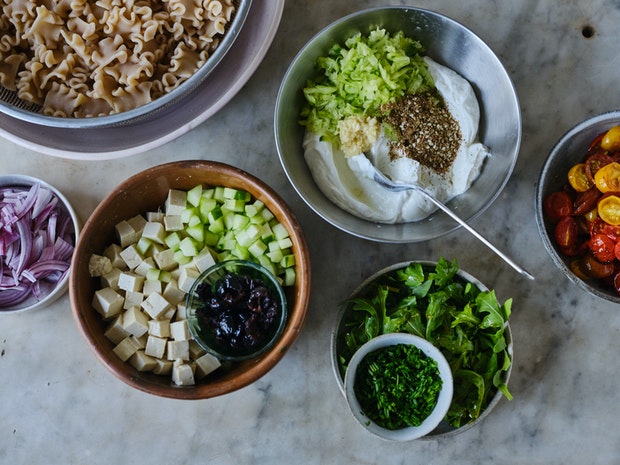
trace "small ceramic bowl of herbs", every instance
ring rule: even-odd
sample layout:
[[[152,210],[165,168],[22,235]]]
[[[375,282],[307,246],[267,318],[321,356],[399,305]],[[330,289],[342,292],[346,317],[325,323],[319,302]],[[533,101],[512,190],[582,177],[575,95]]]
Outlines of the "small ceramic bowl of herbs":
[[[509,322],[512,300],[508,299],[501,303],[495,293],[470,274],[460,269],[456,261],[442,258],[437,261],[414,261],[398,263],[377,272],[364,281],[341,306],[331,341],[332,366],[340,390],[346,398],[345,379],[354,356],[366,343],[387,334],[398,333],[412,334],[428,341],[442,353],[450,367],[454,383],[454,388],[451,403],[441,422],[420,438],[434,438],[450,436],[464,431],[476,425],[486,417],[502,398],[513,399],[508,387],[513,361],[512,337]]]
[[[271,272],[260,264],[244,260],[229,260],[214,265],[201,274],[193,284],[188,294],[186,304],[188,325],[196,342],[205,350],[222,361],[237,361],[249,359],[259,356],[271,348],[281,335],[286,323],[286,298],[282,286]]]
[[[381,438],[396,441],[406,441],[416,439],[433,431],[442,421],[450,406],[453,393],[453,380],[450,366],[445,357],[435,346],[425,339],[411,334],[399,333],[389,333],[372,339],[357,350],[349,362],[344,381],[345,393],[351,411],[360,424],[370,432]]]

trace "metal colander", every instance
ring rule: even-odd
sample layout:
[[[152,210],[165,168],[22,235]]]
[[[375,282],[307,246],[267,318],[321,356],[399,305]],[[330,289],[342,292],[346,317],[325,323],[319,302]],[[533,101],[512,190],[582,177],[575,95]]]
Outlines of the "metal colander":
[[[252,0],[234,0],[235,10],[235,15],[228,24],[226,32],[220,43],[203,66],[196,71],[194,75],[170,92],[142,106],[120,113],[104,116],[84,118],[68,117],[59,117],[43,115],[41,106],[21,99],[17,93],[0,85],[0,112],[17,119],[30,123],[49,127],[66,128],[74,129],[79,128],[94,128],[115,127],[128,125],[162,110],[189,93],[202,83],[205,79],[216,67],[231,47],[240,32],[249,12]]]

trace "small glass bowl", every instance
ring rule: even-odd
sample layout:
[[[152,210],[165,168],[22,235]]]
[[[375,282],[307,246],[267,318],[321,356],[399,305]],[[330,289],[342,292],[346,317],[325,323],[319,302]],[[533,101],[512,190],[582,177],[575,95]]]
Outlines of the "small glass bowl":
[[[425,339],[411,334],[399,333],[390,333],[373,338],[358,349],[352,357],[346,370],[344,383],[345,393],[350,410],[360,425],[375,436],[392,441],[408,441],[420,438],[433,431],[445,417],[451,404],[453,393],[453,379],[451,369],[445,357],[435,346]],[[442,385],[435,407],[426,419],[418,426],[412,426],[393,430],[385,428],[372,421],[363,411],[355,394],[355,383],[357,368],[366,355],[382,348],[399,344],[404,344],[416,346],[427,356],[436,361]]]
[[[287,307],[286,298],[282,287],[274,275],[266,268],[259,264],[243,260],[229,260],[217,264],[204,271],[196,280],[191,287],[186,300],[187,319],[190,330],[195,340],[202,348],[222,361],[241,361],[257,357],[270,349],[278,340],[282,334],[287,320]],[[277,317],[268,329],[267,334],[262,335],[261,340],[257,345],[247,350],[232,348],[217,341],[214,332],[201,323],[200,310],[203,306],[203,302],[198,293],[199,288],[204,285],[213,287],[228,274],[246,277],[253,279],[260,279],[266,286],[270,292],[271,297],[277,301]]]

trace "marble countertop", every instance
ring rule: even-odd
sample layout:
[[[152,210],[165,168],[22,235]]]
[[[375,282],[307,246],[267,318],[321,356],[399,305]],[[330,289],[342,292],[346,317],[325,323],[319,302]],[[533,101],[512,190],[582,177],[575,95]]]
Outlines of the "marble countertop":
[[[534,218],[534,195],[539,171],[554,142],[573,125],[589,116],[616,108],[620,96],[618,38],[620,3],[610,0],[539,0],[401,1],[397,3],[433,9],[463,23],[491,45],[511,75],[522,105],[523,135],[520,155],[511,179],[497,201],[472,224],[537,277],[533,283],[522,278],[470,235],[458,231],[440,239],[411,245],[375,243],[352,237],[330,226],[310,210],[291,187],[279,163],[273,135],[273,113],[279,82],[296,51],[323,26],[355,10],[385,4],[374,0],[289,0],[284,6],[280,25],[269,50],[251,78],[221,110],[181,137],[143,153],[114,160],[81,161],[42,154],[0,139],[0,174],[18,173],[36,176],[58,187],[72,202],[84,221],[103,197],[125,178],[150,166],[174,160],[196,158],[226,161],[262,178],[285,197],[303,225],[310,247],[313,266],[313,293],[306,323],[294,346],[271,372],[250,386],[223,397],[200,401],[173,401],[138,392],[118,380],[99,363],[83,341],[72,318],[68,295],[42,311],[0,316],[0,464],[93,464],[150,463],[264,464],[487,463],[522,464],[613,463],[620,455],[617,427],[620,405],[614,372],[618,365],[620,316],[617,306],[585,294],[561,274],[544,251]],[[362,280],[379,269],[406,258],[435,260],[440,256],[457,258],[459,265],[496,290],[499,300],[513,298],[512,330],[515,343],[515,362],[510,383],[513,401],[503,400],[481,424],[453,438],[396,444],[374,438],[356,424],[335,381],[330,364],[329,341],[337,306]]]

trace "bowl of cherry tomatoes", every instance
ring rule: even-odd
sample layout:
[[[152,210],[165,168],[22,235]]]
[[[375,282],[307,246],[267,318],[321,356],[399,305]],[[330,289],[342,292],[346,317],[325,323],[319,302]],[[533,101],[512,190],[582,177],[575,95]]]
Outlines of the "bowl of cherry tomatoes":
[[[620,303],[620,111],[611,111],[590,118],[576,125],[560,138],[551,151],[542,169],[536,193],[536,216],[540,234],[546,249],[555,263],[571,280],[590,293],[609,301]]]

